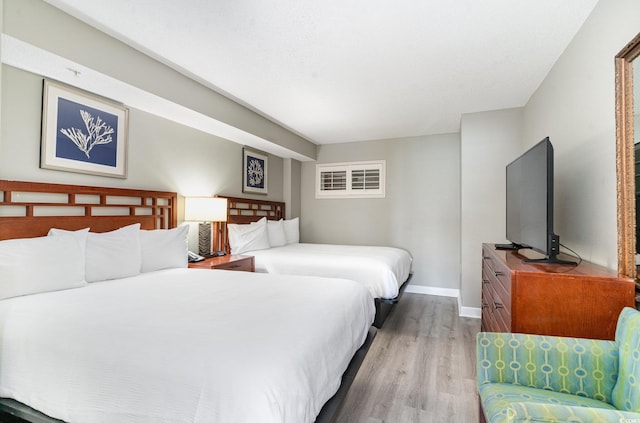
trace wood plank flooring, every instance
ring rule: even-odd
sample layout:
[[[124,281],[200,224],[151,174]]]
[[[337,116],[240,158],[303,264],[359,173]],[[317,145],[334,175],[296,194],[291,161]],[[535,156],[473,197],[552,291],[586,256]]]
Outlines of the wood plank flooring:
[[[379,331],[355,379],[337,419],[337,423],[359,423],[478,422],[478,400],[475,384],[475,335],[480,329],[480,320],[458,317],[457,300],[453,298],[416,294],[405,294]]]

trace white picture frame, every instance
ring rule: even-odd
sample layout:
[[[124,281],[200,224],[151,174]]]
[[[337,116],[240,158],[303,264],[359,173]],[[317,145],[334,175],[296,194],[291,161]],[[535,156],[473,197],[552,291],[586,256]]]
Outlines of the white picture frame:
[[[43,85],[43,101],[40,168],[112,177],[127,178],[128,109],[120,103],[58,82],[45,79]]]
[[[268,156],[249,149],[245,148],[243,150],[243,183],[242,192],[245,193],[268,194]]]

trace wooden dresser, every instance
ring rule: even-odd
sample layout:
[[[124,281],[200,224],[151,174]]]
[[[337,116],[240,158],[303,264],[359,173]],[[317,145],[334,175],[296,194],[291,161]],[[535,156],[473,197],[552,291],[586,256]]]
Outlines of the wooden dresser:
[[[615,271],[583,261],[580,265],[536,264],[522,262],[526,258],[541,258],[538,254],[530,250],[510,251],[496,250],[493,244],[482,244],[482,331],[527,333],[600,339],[614,339],[617,317],[624,306],[635,307],[634,296],[635,285],[632,279],[618,275]]]

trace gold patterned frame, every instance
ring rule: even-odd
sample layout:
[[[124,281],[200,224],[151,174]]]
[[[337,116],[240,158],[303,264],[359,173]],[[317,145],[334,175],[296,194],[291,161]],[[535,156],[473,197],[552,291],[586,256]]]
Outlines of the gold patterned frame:
[[[635,278],[636,274],[635,252],[636,248],[635,223],[635,184],[634,151],[633,104],[633,86],[632,63],[640,54],[640,33],[615,56],[616,109],[616,158],[617,180],[617,218],[618,240],[618,273]]]

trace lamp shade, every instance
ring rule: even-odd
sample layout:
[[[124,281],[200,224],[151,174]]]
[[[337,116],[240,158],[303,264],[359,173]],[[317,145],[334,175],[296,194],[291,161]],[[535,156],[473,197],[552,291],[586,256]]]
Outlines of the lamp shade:
[[[227,198],[207,197],[187,197],[185,200],[185,215],[184,219],[187,221],[212,222],[225,222],[227,219]]]

